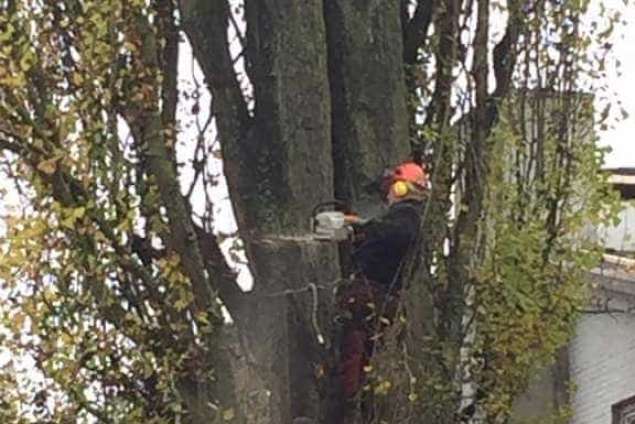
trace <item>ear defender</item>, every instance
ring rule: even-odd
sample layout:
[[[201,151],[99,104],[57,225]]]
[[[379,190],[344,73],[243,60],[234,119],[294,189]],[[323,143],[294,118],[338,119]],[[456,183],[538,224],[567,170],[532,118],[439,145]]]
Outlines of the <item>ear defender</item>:
[[[391,190],[392,190],[393,195],[397,197],[403,197],[407,195],[409,191],[408,183],[404,181],[396,181],[392,186]]]

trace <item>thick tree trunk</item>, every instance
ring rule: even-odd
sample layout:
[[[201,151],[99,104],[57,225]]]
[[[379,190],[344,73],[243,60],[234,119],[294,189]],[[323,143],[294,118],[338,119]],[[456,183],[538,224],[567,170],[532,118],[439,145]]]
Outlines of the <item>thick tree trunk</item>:
[[[333,198],[333,167],[331,157],[330,101],[327,78],[325,33],[321,1],[298,2],[280,1],[246,1],[248,25],[246,60],[255,95],[255,116],[244,140],[224,145],[228,176],[233,198],[240,198],[237,210],[255,283],[252,304],[246,317],[240,317],[250,353],[257,364],[257,371],[270,393],[269,420],[273,423],[289,423],[297,416],[318,417],[321,401],[314,372],[321,362],[324,349],[318,342],[318,332],[326,332],[330,323],[317,315],[329,307],[333,283],[340,273],[335,246],[317,244],[310,238],[309,217],[314,204]]]
[[[346,0],[325,1],[325,20],[327,25],[330,85],[332,94],[333,130],[333,159],[335,175],[335,191],[338,198],[350,200],[356,208],[362,212],[373,209],[379,202],[377,197],[363,189],[380,175],[383,168],[392,166],[409,156],[408,123],[408,110],[406,106],[406,93],[402,54],[402,31],[400,17],[400,7],[398,1],[379,1],[357,2]]]
[[[243,100],[236,97],[236,84],[226,76],[233,73],[225,46],[209,37],[222,38],[228,9],[218,0],[207,3],[189,0],[188,5],[189,35],[213,93],[224,107],[217,114],[229,187],[255,283],[249,306],[236,320],[247,346],[247,354],[263,384],[270,392],[268,414],[270,423],[290,423],[294,417],[305,416],[327,423],[334,404],[339,402],[328,378],[331,349],[332,292],[340,273],[336,246],[315,243],[310,237],[308,223],[311,210],[316,203],[337,197],[349,200],[362,212],[368,211],[371,204],[378,205],[379,199],[366,193],[363,188],[374,180],[384,167],[396,164],[408,156],[408,121],[402,57],[402,34],[398,2],[382,1],[365,4],[337,1],[246,0],[245,7],[247,26],[246,66],[254,90],[255,104],[253,117],[247,118]],[[325,338],[325,346],[318,343],[318,335]]]
[[[290,423],[294,417],[318,417],[322,408],[319,384],[327,383],[316,378],[326,359],[330,325],[328,312],[330,308],[334,281],[337,277],[337,256],[334,248],[328,248],[313,242],[272,239],[264,239],[252,244],[253,254],[257,258],[253,268],[257,273],[257,283],[254,295],[257,299],[246,320],[249,330],[247,336],[249,354],[257,364],[256,371],[270,392],[269,417],[271,423]]]

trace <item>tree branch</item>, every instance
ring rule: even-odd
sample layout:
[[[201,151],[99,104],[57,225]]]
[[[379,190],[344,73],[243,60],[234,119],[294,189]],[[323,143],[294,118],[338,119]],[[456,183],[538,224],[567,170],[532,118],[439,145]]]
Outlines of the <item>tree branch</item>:
[[[432,20],[433,12],[436,6],[437,0],[419,0],[413,17],[404,28],[404,62],[409,65],[416,64],[418,49],[424,44]]]
[[[172,0],[159,0],[157,4],[159,18],[160,32],[165,41],[165,46],[162,50],[160,65],[163,77],[162,90],[162,117],[163,125],[167,128],[174,125],[176,117],[176,111],[178,99],[177,80],[178,71],[179,35],[173,18],[174,12],[174,5]],[[176,138],[176,133],[175,128],[171,128],[166,136],[170,139],[171,145],[174,145]]]
[[[183,27],[192,45],[194,54],[200,65],[217,107],[218,128],[223,143],[237,143],[242,140],[249,126],[250,119],[247,105],[241,90],[229,51],[229,43],[227,29],[230,11],[226,0],[180,0],[180,10],[183,17]]]
[[[450,266],[448,272],[450,276],[447,291],[448,304],[444,312],[444,317],[441,321],[446,334],[450,340],[458,345],[462,342],[464,332],[462,323],[466,305],[464,298],[465,289],[470,279],[470,272],[472,261],[479,256],[482,236],[479,232],[480,217],[483,208],[485,185],[484,175],[488,167],[489,156],[489,147],[486,143],[489,128],[486,121],[488,94],[487,86],[488,80],[488,47],[490,19],[489,14],[489,0],[477,0],[477,23],[474,42],[474,62],[471,70],[476,94],[476,108],[469,114],[471,131],[465,155],[465,189],[461,201],[462,206],[457,217],[449,260]]]
[[[205,80],[212,94],[214,107],[212,111],[216,119],[216,125],[223,150],[224,172],[231,192],[238,192],[238,187],[253,186],[254,182],[253,178],[249,178],[244,165],[245,157],[244,152],[254,149],[243,149],[249,139],[249,134],[252,123],[247,104],[240,87],[229,49],[228,30],[230,12],[227,0],[179,0],[179,6],[183,22],[182,26],[192,46],[193,52],[205,76]],[[239,195],[232,199],[240,231],[246,228],[244,209]],[[246,66],[248,72],[250,64],[247,57]],[[249,10],[249,2],[244,6]]]
[[[239,321],[242,316],[241,310],[247,306],[246,302],[250,296],[241,290],[236,281],[236,272],[231,269],[224,256],[214,235],[206,231],[202,227],[195,226],[199,244],[208,273],[215,276],[217,282],[215,286],[223,303],[227,308],[234,319]]]
[[[458,30],[460,11],[460,0],[444,0],[440,6],[441,11],[435,19],[435,28],[437,26],[440,40],[435,56],[437,63],[437,68],[435,80],[435,89],[426,114],[426,121],[425,126],[435,126],[438,132],[442,132],[449,122],[451,109],[450,99],[453,92],[452,85],[454,80],[453,69],[459,54],[459,38]]]
[[[516,52],[516,48],[524,23],[520,8],[521,0],[511,0],[508,2],[509,16],[504,36],[496,45],[493,50],[493,64],[496,87],[489,100],[489,109],[487,115],[488,126],[490,131],[496,121],[498,114],[498,105],[501,99],[507,95],[511,86],[511,82],[517,58]],[[526,3],[532,3],[532,0],[527,0]]]
[[[212,289],[211,274],[208,278],[186,201],[181,194],[177,173],[175,169],[167,146],[161,111],[158,110],[158,97],[156,87],[156,72],[160,66],[158,62],[158,42],[146,17],[137,14],[135,18],[140,31],[140,49],[133,66],[138,68],[141,81],[132,88],[131,98],[141,98],[139,102],[131,102],[123,105],[123,114],[130,128],[136,128],[138,132],[148,173],[154,178],[162,203],[166,210],[170,230],[168,244],[168,248],[178,254],[184,272],[191,282],[194,296],[194,307],[196,312],[214,312],[220,320],[220,311],[214,299],[215,295]]]

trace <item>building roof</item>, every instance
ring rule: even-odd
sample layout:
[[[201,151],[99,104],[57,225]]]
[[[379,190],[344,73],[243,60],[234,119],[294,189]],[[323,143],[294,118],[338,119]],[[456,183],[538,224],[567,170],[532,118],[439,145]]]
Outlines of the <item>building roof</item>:
[[[635,175],[635,168],[627,167],[619,167],[617,168],[605,168],[604,170],[614,175],[625,175],[623,176]]]
[[[635,199],[635,168],[611,168],[609,169],[605,169],[606,172],[610,173],[609,180],[613,187],[619,191],[622,199],[626,200]]]

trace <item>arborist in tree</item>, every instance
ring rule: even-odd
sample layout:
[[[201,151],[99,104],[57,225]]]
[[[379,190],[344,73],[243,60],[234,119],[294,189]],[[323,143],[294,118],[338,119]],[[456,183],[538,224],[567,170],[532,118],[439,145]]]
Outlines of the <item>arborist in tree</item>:
[[[423,202],[427,194],[428,176],[423,166],[413,162],[405,162],[384,174],[380,185],[381,195],[389,207],[384,214],[367,222],[358,221],[354,218],[350,219],[354,230],[352,259],[355,273],[349,285],[343,287],[338,296],[339,307],[348,313],[345,324],[340,351],[340,374],[343,393],[348,398],[355,397],[364,382],[364,368],[368,363],[381,332],[393,319],[396,312],[398,298],[401,287],[401,272],[407,255],[418,233]]]
[[[414,162],[405,162],[384,173],[380,186],[382,197],[388,207],[385,213],[366,222],[352,215],[323,214],[323,218],[338,218],[333,220],[328,219],[317,226],[317,231],[325,239],[342,239],[341,234],[331,229],[337,226],[333,221],[344,220],[344,227],[348,228],[353,247],[352,256],[354,273],[351,279],[337,291],[338,305],[341,311],[342,327],[339,350],[339,362],[337,371],[342,393],[346,399],[353,399],[365,382],[365,369],[381,334],[395,317],[401,284],[401,272],[408,252],[417,236],[424,199],[427,195],[428,177],[424,166]]]

